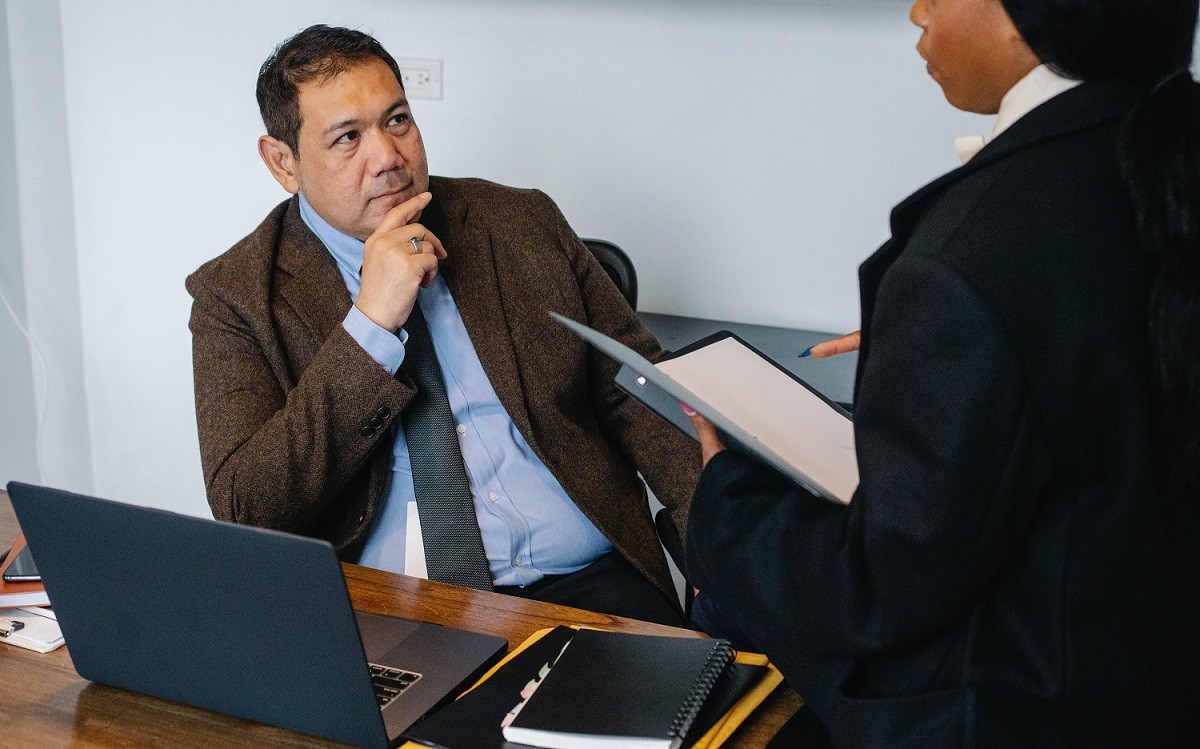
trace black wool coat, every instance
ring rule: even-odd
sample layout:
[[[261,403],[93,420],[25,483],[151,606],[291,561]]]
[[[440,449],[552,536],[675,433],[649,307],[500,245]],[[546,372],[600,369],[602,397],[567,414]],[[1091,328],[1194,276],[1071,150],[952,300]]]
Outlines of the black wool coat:
[[[838,746],[1198,746],[1197,568],[1194,508],[1171,509],[1159,494],[1152,434],[1146,318],[1153,267],[1136,249],[1131,207],[1117,172],[1116,142],[1121,122],[1144,92],[1128,82],[1087,82],[1039,106],[995,139],[969,163],[916,192],[892,212],[892,238],[860,267],[863,331],[856,390],[855,430],[861,485],[848,508],[820,500],[746,456],[729,449],[712,460],[702,475],[690,514],[689,572],[694,583],[744,629],[759,632],[761,645],[824,723]]]

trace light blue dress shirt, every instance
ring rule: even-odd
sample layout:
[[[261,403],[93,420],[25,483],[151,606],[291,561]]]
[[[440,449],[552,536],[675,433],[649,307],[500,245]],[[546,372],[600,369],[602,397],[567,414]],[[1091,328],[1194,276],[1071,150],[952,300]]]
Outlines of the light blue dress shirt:
[[[418,291],[418,300],[432,336],[456,428],[494,585],[527,585],[547,576],[578,571],[612,549],[608,540],[579,510],[519,432],[496,395],[477,356],[448,287],[439,275],[430,287]],[[370,531],[360,561],[362,565],[404,573],[408,503],[415,498],[408,448],[400,418],[395,420],[391,473],[382,514]],[[353,301],[358,299],[364,243],[333,228],[316,213],[301,194],[299,202],[302,219],[332,254]],[[352,306],[343,323],[345,329],[378,363],[394,375],[402,362],[407,332],[396,335],[380,327]]]

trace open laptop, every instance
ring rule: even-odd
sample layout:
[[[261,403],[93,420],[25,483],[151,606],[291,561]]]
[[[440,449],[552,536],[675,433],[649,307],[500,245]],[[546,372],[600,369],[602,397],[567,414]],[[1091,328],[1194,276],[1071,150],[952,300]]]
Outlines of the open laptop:
[[[76,670],[86,679],[355,745],[383,749],[395,743],[402,731],[470,684],[507,651],[505,639],[432,624],[353,611],[335,551],[328,542],[94,498],[11,481],[7,486],[20,526],[33,551]]]

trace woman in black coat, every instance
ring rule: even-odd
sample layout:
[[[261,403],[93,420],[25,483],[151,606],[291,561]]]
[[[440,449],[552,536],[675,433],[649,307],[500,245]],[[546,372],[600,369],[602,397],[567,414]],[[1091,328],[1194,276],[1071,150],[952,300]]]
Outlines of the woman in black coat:
[[[860,485],[849,507],[822,501],[746,455],[722,448],[710,424],[694,416],[707,460],[689,520],[689,575],[711,604],[776,662],[839,746],[1200,746],[1200,525],[1200,94],[1189,73],[1198,0],[917,0],[910,16],[923,33],[917,48],[953,106],[999,116],[1007,127],[963,166],[921,189],[893,210],[891,240],[860,266],[862,333],[854,413]]]

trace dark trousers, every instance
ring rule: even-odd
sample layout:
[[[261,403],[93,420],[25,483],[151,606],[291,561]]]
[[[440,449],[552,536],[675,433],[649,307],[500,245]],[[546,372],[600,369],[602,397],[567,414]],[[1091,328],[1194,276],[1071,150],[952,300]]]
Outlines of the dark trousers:
[[[688,622],[678,610],[653,583],[648,580],[619,553],[614,550],[583,569],[567,575],[548,576],[527,586],[500,586],[495,591],[504,594],[677,627],[688,627]]]

